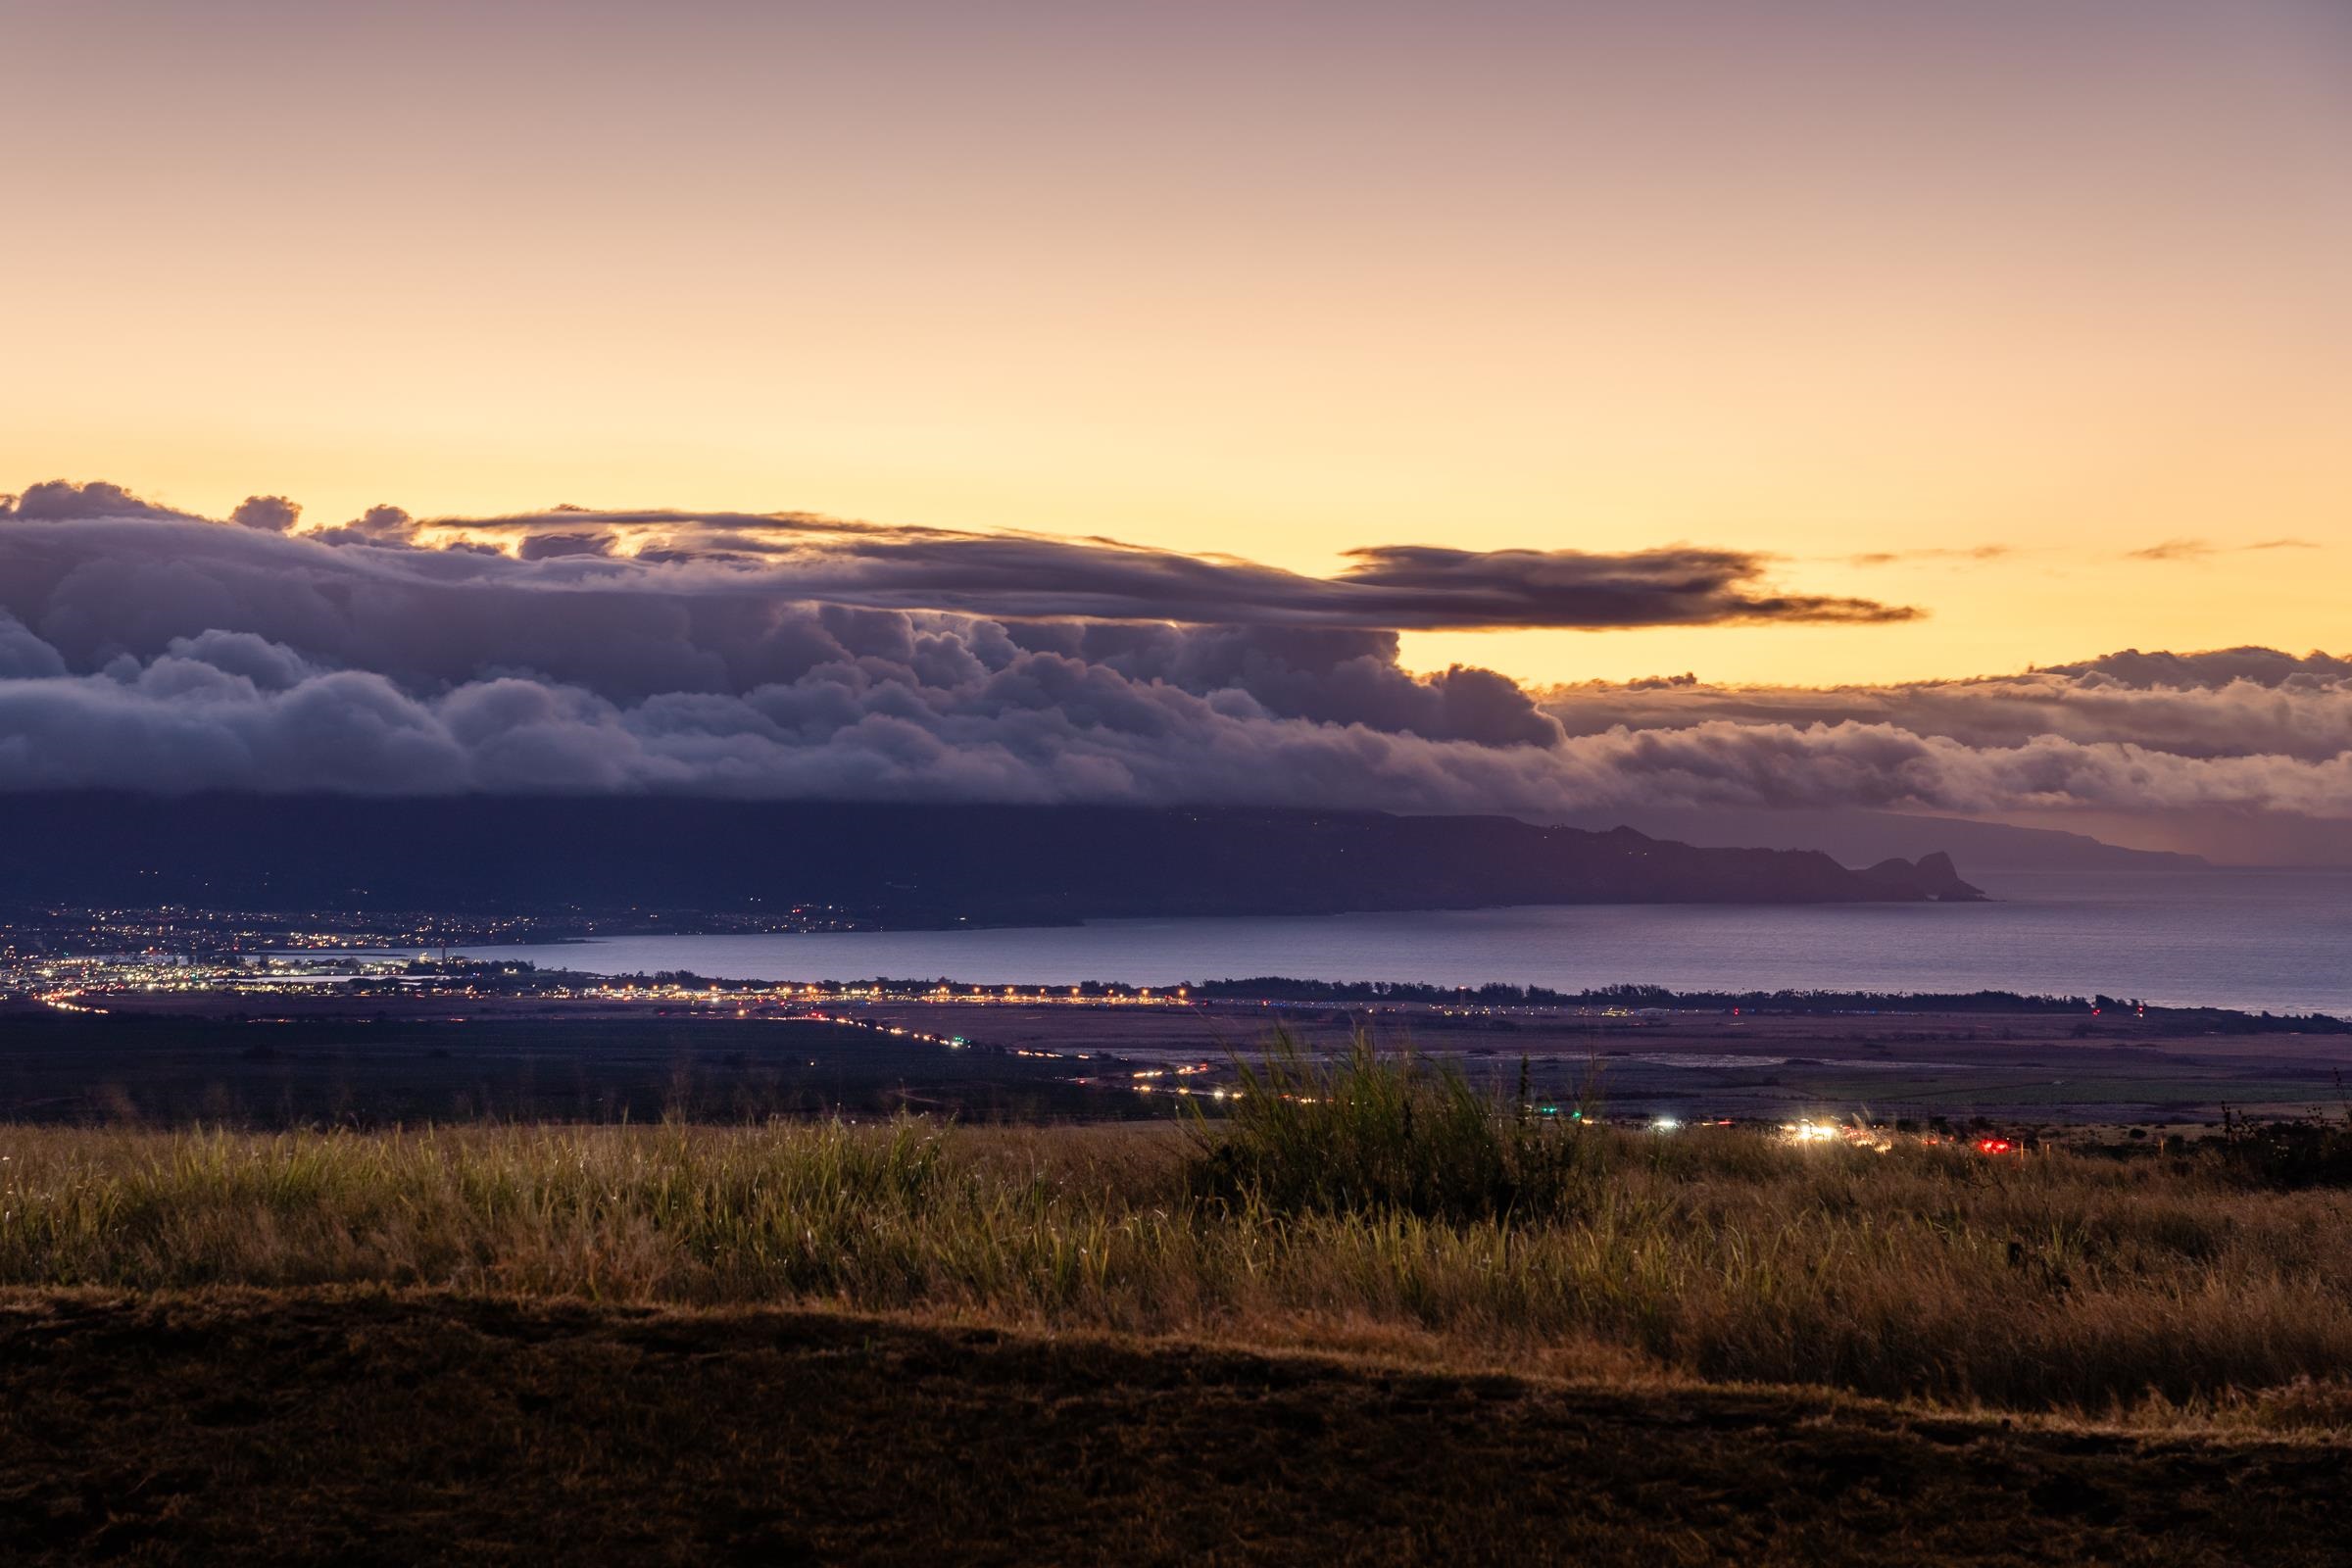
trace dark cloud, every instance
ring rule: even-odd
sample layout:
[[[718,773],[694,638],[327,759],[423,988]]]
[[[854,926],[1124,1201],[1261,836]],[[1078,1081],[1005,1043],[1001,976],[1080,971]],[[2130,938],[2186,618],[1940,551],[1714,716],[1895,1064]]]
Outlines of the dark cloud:
[[[15,524],[0,589],[25,621],[79,665],[112,651],[150,657],[172,638],[217,628],[246,629],[346,666],[375,669],[409,685],[457,683],[486,670],[529,670],[625,701],[665,690],[739,690],[799,671],[802,641],[779,607],[809,604],[917,614],[951,612],[1009,623],[1063,620],[1143,628],[1120,657],[1144,660],[1170,623],[1222,628],[1203,642],[1229,647],[1236,626],[1266,635],[1249,683],[1297,686],[1298,651],[1333,687],[1328,697],[1282,697],[1301,715],[1341,720],[1405,701],[1440,730],[1542,739],[1546,723],[1474,672],[1415,683],[1394,668],[1396,629],[1480,626],[1610,626],[1895,619],[1912,612],[1869,602],[1783,593],[1762,586],[1757,557],[1685,548],[1613,556],[1572,552],[1466,552],[1416,547],[1359,551],[1340,576],[1319,579],[1235,560],[1205,560],[1113,543],[881,527],[807,517],[572,512],[495,519],[418,519],[384,505],[338,528],[287,536],[145,514]],[[1337,641],[1274,637],[1276,633],[1330,633]]]
[[[1409,546],[1355,550],[1338,582],[1364,595],[1365,614],[1377,624],[1393,626],[1523,627],[1611,627],[1780,620],[1880,622],[1916,618],[1918,611],[1865,600],[1771,592],[1760,585],[1763,561],[1752,553],[1686,548],[1600,557],[1574,551],[1502,551],[1479,553],[1432,547]]]
[[[13,616],[0,612],[0,680],[63,676],[68,667],[56,650],[36,636]]]
[[[370,508],[359,517],[336,527],[319,530],[310,538],[331,545],[359,544],[385,547],[400,547],[411,543],[416,528],[416,520],[406,510],[387,504],[380,504]]]
[[[0,542],[0,603],[12,612],[11,672],[82,678],[81,699],[106,698],[90,736],[118,735],[138,699],[163,699],[251,727],[284,706],[277,699],[326,675],[363,673],[438,716],[448,704],[459,751],[490,737],[481,715],[524,700],[555,707],[530,720],[531,746],[500,738],[494,767],[379,772],[384,788],[432,787],[434,778],[514,779],[525,754],[541,760],[528,776],[548,784],[558,756],[582,766],[577,780],[694,786],[703,780],[683,761],[623,767],[589,739],[614,740],[638,721],[710,754],[713,787],[762,789],[787,772],[765,749],[760,772],[739,759],[754,740],[819,744],[855,724],[906,740],[906,723],[940,723],[966,735],[985,720],[1048,732],[1057,725],[1167,737],[1188,720],[1325,726],[1477,747],[1544,746],[1559,729],[1514,682],[1489,671],[1457,667],[1420,678],[1398,667],[1396,632],[1336,627],[1007,620],[819,603],[779,595],[768,572],[612,560],[610,531],[580,532],[578,546],[552,548],[535,532],[533,559],[412,548],[417,529],[399,515],[380,514],[366,531],[402,547],[352,537],[338,546],[258,530],[138,518],[21,525]],[[213,761],[256,756],[256,743],[209,750]],[[51,728],[48,745],[66,747],[70,730]],[[177,718],[158,734],[183,735]]]
[[[146,509],[98,516],[89,485],[14,504],[0,534],[0,786],[321,788],[382,794],[474,791],[684,791],[753,797],[1250,803],[1563,814],[1625,805],[1869,806],[1973,812],[2058,809],[2352,816],[2352,661],[2249,648],[2181,655],[2134,652],[1986,680],[1804,690],[1714,686],[1690,674],[1532,694],[1496,672],[1463,667],[1419,676],[1398,665],[1396,625],[1625,625],[1770,618],[1884,619],[1886,607],[1784,593],[1762,585],[1755,557],[1685,548],[1621,556],[1400,548],[1361,552],[1328,580],[1115,545],[868,527],[814,518],[568,512],[457,524],[381,508],[323,536],[207,523]]]
[[[542,533],[526,535],[520,540],[517,551],[518,559],[525,561],[547,560],[569,556],[610,556],[616,541],[612,535],[580,532],[576,533]]]
[[[1492,671],[1459,665],[1420,678],[1399,667],[1397,634],[1321,629],[1146,626],[1112,623],[1060,622],[1012,625],[1004,633],[1017,646],[1037,652],[1053,652],[1107,668],[1131,681],[1164,683],[1195,694],[1242,692],[1274,716],[1409,732],[1433,739],[1463,740],[1486,745],[1547,745],[1559,739],[1560,729],[1516,683]]]
[[[1875,622],[1915,618],[1920,611],[1862,599],[1789,593],[1768,583],[1765,558],[1752,553],[1681,547],[1612,556],[1568,550],[1470,552],[1416,545],[1351,551],[1347,569],[1322,579],[1246,562],[1140,548],[1113,541],[880,526],[813,516],[570,512],[490,518],[433,518],[416,526],[428,535],[501,539],[523,561],[602,554],[640,568],[699,566],[760,579],[772,595],[897,610],[938,610],[1022,619],[1069,618],[1386,630],[1614,627],[1760,622]]]
[[[488,675],[424,693],[370,671],[327,668],[243,633],[182,639],[151,659],[117,658],[99,671],[0,680],[0,787],[222,787],[399,794],[479,791],[678,791],[745,797],[1262,804],[1557,814],[1622,806],[1906,807],[1964,812],[2061,808],[2352,815],[2352,752],[2318,760],[2274,755],[2193,758],[2128,742],[2083,742],[2046,733],[2011,746],[1981,746],[1886,722],[1701,721],[1675,726],[1624,726],[1531,744],[1495,744],[1279,713],[1236,684],[1196,693],[1068,652],[1022,647],[1010,627],[878,611],[795,618],[812,661],[803,674],[737,693],[669,691],[627,703],[537,675]],[[1464,728],[1478,728],[1477,696],[1508,697],[1508,682],[1482,675]]]
[[[239,525],[281,534],[291,531],[299,520],[301,507],[283,496],[251,496],[232,511],[229,520]]]
[[[1323,579],[1229,558],[1201,557],[1095,540],[878,525],[795,514],[610,513],[565,506],[527,515],[420,518],[386,503],[345,523],[300,536],[313,544],[504,554],[525,563],[595,557],[612,563],[611,586],[676,595],[750,594],[902,611],[941,611],[1003,617],[1396,630],[1622,627],[1770,622],[1863,623],[1916,619],[1921,611],[1867,599],[1788,592],[1770,584],[1763,555],[1689,546],[1614,555],[1566,550],[1471,552],[1420,545],[1357,549],[1342,572]],[[105,485],[33,487],[16,514],[27,518],[182,518]],[[249,497],[231,519],[261,531],[289,532],[300,510],[282,497]]]
[[[2121,651],[2087,661],[2050,665],[2034,672],[2076,677],[2092,686],[2149,690],[2216,689],[2241,683],[2268,689],[2306,690],[2352,681],[2352,661],[2316,651],[2298,657],[2266,647],[2248,646],[2191,653]]]
[[[102,517],[187,518],[190,514],[149,503],[105,480],[79,484],[59,479],[32,484],[19,496],[0,496],[0,518],[47,521]]]
[[[2089,745],[2128,745],[2191,759],[2264,756],[2320,763],[2352,752],[2352,662],[2317,652],[2300,658],[2270,649],[2244,648],[2190,654],[2125,652],[2010,676],[1879,686],[1797,688],[1721,686],[1690,680],[1559,687],[1543,695],[1543,708],[1571,735],[1595,734],[1619,727],[1685,728],[1715,722],[1744,725],[1886,725],[1978,749],[2017,748],[2046,738]]]

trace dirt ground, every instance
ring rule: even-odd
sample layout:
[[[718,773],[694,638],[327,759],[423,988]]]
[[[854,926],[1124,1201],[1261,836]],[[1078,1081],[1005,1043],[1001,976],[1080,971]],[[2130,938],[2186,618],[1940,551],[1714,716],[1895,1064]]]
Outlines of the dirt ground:
[[[0,1300],[0,1559],[23,1563],[841,1562],[1013,1563],[1324,1562],[2342,1564],[2352,1557],[2341,1488],[2352,1450],[2323,1444],[2154,1440],[1915,1414],[1823,1395],[1667,1389],[1601,1391],[1344,1362],[775,1311],[711,1314],[397,1295],[232,1295],[139,1298],[46,1294]]]

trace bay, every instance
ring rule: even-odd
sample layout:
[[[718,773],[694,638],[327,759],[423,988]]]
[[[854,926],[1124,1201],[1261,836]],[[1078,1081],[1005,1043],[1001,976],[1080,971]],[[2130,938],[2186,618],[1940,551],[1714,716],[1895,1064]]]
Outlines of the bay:
[[[858,933],[618,937],[558,947],[476,947],[466,954],[611,974],[686,970],[716,978],[762,980],[949,979],[965,983],[1068,985],[1089,979],[1153,986],[1254,975],[1471,986],[1497,981],[1574,991],[1628,982],[1687,990],[2099,993],[2167,1004],[2352,1014],[2352,870],[2219,870],[2199,872],[2008,872],[1980,879],[1995,901],[1982,905],[1688,906],[1568,906],[1309,916],[1114,920],[1060,927]]]

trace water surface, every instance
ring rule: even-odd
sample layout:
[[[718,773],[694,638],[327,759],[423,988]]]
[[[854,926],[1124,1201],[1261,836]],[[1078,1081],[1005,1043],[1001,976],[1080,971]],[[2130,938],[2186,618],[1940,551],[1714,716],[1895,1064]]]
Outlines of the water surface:
[[[475,957],[514,957],[612,974],[682,969],[723,978],[835,980],[943,977],[968,983],[1068,984],[1091,979],[1152,985],[1266,974],[1324,980],[1393,980],[1457,986],[1498,981],[1574,990],[1630,982],[1690,990],[1807,989],[1963,992],[1984,989],[2136,997],[2154,1003],[2352,1014],[2352,871],[2004,872],[1982,880],[1998,902],[1981,905],[1516,906],[1476,910],[1234,918],[1113,920],[1069,927],[793,935],[622,937],[572,946],[466,949]]]

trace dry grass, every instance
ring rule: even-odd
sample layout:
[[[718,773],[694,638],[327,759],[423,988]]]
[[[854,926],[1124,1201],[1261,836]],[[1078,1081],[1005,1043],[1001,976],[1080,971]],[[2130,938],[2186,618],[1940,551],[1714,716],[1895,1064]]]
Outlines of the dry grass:
[[[2210,1175],[2051,1153],[2001,1163],[1943,1150],[1789,1149],[1737,1129],[1654,1136],[1589,1131],[1576,1167],[1584,1196],[1532,1216],[1429,1217],[1394,1203],[1336,1209],[1271,1202],[1250,1184],[1202,1197],[1200,1143],[1177,1129],[966,1130],[912,1121],[878,1126],[465,1128],[348,1136],[0,1128],[0,1287],[161,1290],[374,1285],[654,1304],[823,1304],[1044,1330],[1086,1328],[1260,1346],[1357,1348],[1467,1367],[1829,1386],[1884,1396],[2130,1421],[2308,1431],[2352,1429],[2352,1202],[2340,1191],[2249,1192]]]

